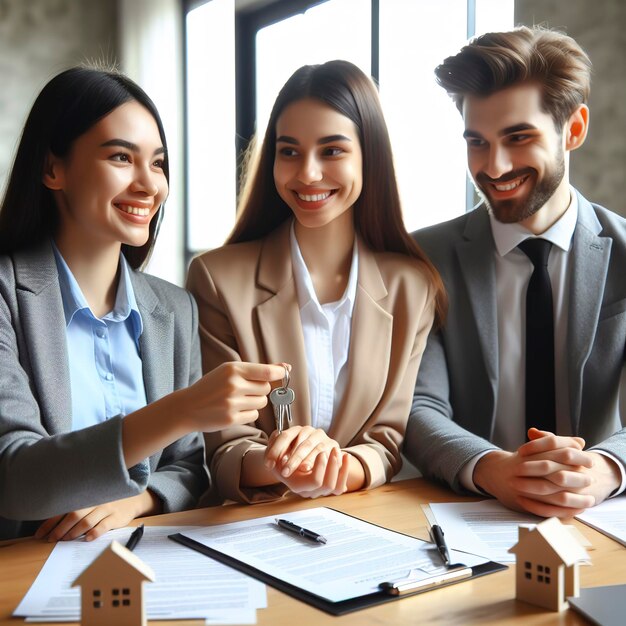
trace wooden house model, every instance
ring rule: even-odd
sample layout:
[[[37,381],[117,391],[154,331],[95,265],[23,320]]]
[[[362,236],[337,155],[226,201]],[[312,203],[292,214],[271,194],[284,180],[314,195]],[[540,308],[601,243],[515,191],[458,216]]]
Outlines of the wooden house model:
[[[74,580],[72,587],[81,586],[81,626],[146,626],[145,602],[143,592],[143,581],[155,581],[154,571],[133,553],[115,540]]]
[[[573,533],[556,518],[550,518],[534,526],[520,526],[518,541],[509,551],[516,555],[516,598],[554,611],[560,611],[568,608],[567,597],[579,595],[579,564],[588,562],[589,557],[585,549]]]

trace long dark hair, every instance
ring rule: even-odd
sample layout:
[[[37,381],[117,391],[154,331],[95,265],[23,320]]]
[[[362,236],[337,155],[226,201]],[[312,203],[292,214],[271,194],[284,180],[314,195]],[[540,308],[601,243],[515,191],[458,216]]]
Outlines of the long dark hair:
[[[357,126],[363,159],[363,190],[354,205],[354,228],[370,250],[382,252],[387,251],[401,253],[416,259],[426,273],[436,293],[436,320],[440,325],[445,317],[446,299],[443,284],[436,269],[406,230],[403,220],[393,161],[390,139],[376,88],[372,80],[356,66],[346,61],[337,60],[318,65],[303,66],[292,75],[280,91],[272,109],[264,139],[257,160],[251,159],[240,199],[237,222],[227,241],[233,243],[253,240],[265,236],[292,215],[290,208],[280,197],[275,186],[273,172],[276,143],[276,124],[284,109],[293,102],[311,97],[321,101],[351,120]]]
[[[49,152],[60,158],[67,156],[74,141],[110,112],[126,102],[137,101],[151,113],[157,125],[162,143],[165,149],[164,172],[169,184],[169,167],[165,134],[156,106],[144,91],[128,77],[114,71],[75,66],[57,75],[46,84],[33,104],[23,130],[0,210],[0,253],[10,253],[29,247],[53,236],[58,226],[58,211],[53,195],[42,181],[47,156]],[[148,241],[142,247],[121,246],[125,256],[132,268],[139,268],[147,261],[153,248],[164,209],[162,205],[150,224]]]

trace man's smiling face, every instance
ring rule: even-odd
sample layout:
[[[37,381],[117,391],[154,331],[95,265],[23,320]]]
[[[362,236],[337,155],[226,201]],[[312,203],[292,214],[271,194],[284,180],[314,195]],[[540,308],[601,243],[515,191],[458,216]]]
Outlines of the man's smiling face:
[[[552,117],[541,108],[541,87],[534,83],[523,83],[500,91],[486,97],[466,96],[463,106],[469,170],[475,183],[495,217],[503,223],[522,222],[530,218],[556,197],[557,204],[561,204],[561,198],[569,197],[563,134],[556,130]]]

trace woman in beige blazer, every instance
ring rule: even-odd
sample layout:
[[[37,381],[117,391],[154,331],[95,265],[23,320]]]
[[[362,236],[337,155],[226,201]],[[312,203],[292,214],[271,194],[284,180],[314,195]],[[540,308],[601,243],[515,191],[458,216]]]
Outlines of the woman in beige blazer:
[[[433,320],[441,321],[445,304],[441,280],[431,264],[407,233],[403,225],[388,133],[374,84],[360,69],[344,60],[299,68],[283,87],[274,106],[258,159],[249,171],[237,223],[226,245],[195,258],[189,270],[188,286],[198,302],[204,371],[210,371],[224,361],[284,362],[291,365],[290,387],[295,391],[292,426],[278,434],[271,405],[260,411],[256,421],[205,435],[209,468],[222,497],[253,503],[282,496],[288,489],[308,498],[379,486],[390,479],[401,467],[400,452],[419,363]]]

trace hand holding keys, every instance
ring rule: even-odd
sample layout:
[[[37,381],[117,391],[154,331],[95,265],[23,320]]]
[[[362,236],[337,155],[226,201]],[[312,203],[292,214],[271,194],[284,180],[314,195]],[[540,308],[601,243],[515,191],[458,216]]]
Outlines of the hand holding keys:
[[[280,435],[283,430],[285,417],[290,425],[292,420],[291,406],[295,399],[295,392],[289,386],[290,377],[288,368],[285,366],[285,376],[282,382],[282,386],[275,388],[270,394],[269,398],[273,408],[276,424],[276,429]]]

